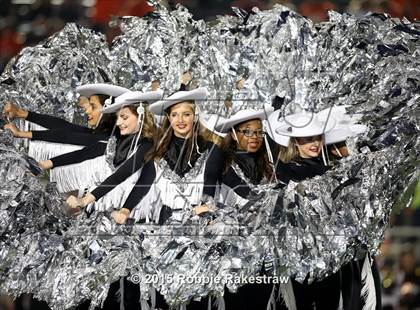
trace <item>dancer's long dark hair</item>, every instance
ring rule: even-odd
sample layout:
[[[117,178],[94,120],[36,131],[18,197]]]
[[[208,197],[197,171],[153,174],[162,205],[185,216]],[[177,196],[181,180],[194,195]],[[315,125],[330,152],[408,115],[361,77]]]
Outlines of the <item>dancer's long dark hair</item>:
[[[116,114],[114,113],[105,113],[107,114],[103,114],[99,123],[93,130],[94,133],[99,133],[111,135],[115,124],[116,122]],[[100,104],[101,102],[102,108],[105,104],[105,100],[109,98],[109,96],[100,94],[98,95],[94,95],[98,97]],[[114,134],[117,135],[115,136],[119,137],[119,132],[118,132]]]

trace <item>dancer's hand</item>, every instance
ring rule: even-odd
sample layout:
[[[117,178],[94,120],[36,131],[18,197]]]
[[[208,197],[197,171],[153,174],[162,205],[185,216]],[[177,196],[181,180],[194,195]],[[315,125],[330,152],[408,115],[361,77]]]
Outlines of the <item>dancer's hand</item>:
[[[13,103],[11,102],[7,102],[4,107],[3,112],[3,113],[6,117],[8,120],[12,120],[16,118],[26,118],[28,114],[28,112],[18,107]]]
[[[118,225],[119,224],[124,224],[127,220],[130,214],[130,210],[126,209],[127,208],[123,208],[117,211],[113,211],[111,214],[111,215]]]
[[[5,125],[4,124],[4,129],[10,130],[12,133],[14,137],[32,139],[32,132],[30,131],[22,131],[17,128],[13,123],[9,123]]]
[[[240,90],[244,88],[246,80],[245,78],[241,78],[238,82],[237,80],[236,86],[238,90]]]
[[[4,125],[4,129],[6,130],[6,129],[10,131],[11,131],[12,135],[15,137],[20,137],[21,135],[21,131],[12,123],[8,123]]]
[[[66,202],[69,207],[73,209],[82,207],[82,203],[81,199],[78,198],[72,195],[71,195],[67,198]]]
[[[94,197],[91,193],[87,193],[82,199],[81,197],[81,207],[85,207],[92,203],[97,200],[96,199],[95,196]]]
[[[153,82],[152,80],[151,87],[152,87],[152,91],[156,91],[159,90],[160,86],[160,84],[159,80],[154,80]]]
[[[39,163],[39,167],[43,169],[43,170],[47,170],[53,168],[53,162],[50,160],[45,160],[40,162]]]
[[[189,85],[188,84],[192,79],[192,75],[187,71],[188,72],[184,72],[181,76],[181,83],[185,85]]]
[[[207,212],[211,209],[205,204],[201,204],[203,205],[198,206],[193,209],[193,214],[195,215],[199,215],[203,213]]]

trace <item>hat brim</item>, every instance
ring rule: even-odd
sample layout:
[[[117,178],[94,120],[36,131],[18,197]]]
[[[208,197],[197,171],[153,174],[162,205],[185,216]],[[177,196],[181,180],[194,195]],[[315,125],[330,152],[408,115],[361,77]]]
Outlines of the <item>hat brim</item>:
[[[181,91],[177,92],[165,99],[157,101],[149,106],[149,110],[153,113],[157,115],[165,115],[168,108],[178,103],[185,101],[194,101],[194,102],[207,100],[208,93],[207,89],[203,87],[188,91]]]
[[[226,135],[226,133],[222,133],[216,130],[215,127],[218,123],[225,120],[224,118],[216,114],[206,114],[204,115],[200,115],[200,121],[203,126],[210,131],[215,134],[221,137],[225,137]]]
[[[339,126],[333,129],[329,132],[325,134],[325,143],[328,145],[332,144],[346,141],[348,138],[357,136],[358,135],[363,133],[367,130],[367,126],[359,124],[354,124],[356,125],[344,126]]]
[[[142,102],[146,102],[151,103],[161,99],[163,95],[163,91],[159,90],[160,91],[138,92],[139,91],[131,92],[127,92],[121,95],[115,99],[115,103],[109,106],[102,109],[102,114],[114,113],[118,111],[122,108],[131,105]]]
[[[317,118],[317,114],[301,114],[296,114],[287,116],[281,119],[279,126],[275,130],[276,134],[281,135],[292,137],[308,137],[321,135],[332,130],[336,126],[336,121],[334,117],[330,117],[327,122],[321,121]]]
[[[215,130],[220,132],[225,133],[229,132],[232,128],[241,123],[254,119],[258,119],[263,120],[267,119],[268,115],[274,111],[272,107],[258,110],[242,110],[230,117],[230,118],[217,123],[215,126]]]
[[[329,117],[334,117],[336,120],[338,124],[353,124],[359,121],[363,116],[363,114],[356,113],[354,114],[348,114],[345,110],[351,106],[349,105],[343,105],[341,106],[335,106],[328,108],[324,109],[317,113],[319,120],[324,121]]]
[[[119,86],[110,84],[100,83],[97,83],[93,84],[87,84],[80,86],[76,88],[76,92],[85,97],[89,97],[93,95],[106,95],[116,97],[121,95],[125,93],[126,92],[130,91],[129,89]]]
[[[271,124],[270,120],[272,116],[271,114],[268,119],[263,122],[264,131],[268,134],[273,141],[280,145],[285,146],[283,147],[288,147],[290,141],[290,137],[288,136],[280,135],[276,133]],[[276,112],[277,112],[276,110],[273,114]]]

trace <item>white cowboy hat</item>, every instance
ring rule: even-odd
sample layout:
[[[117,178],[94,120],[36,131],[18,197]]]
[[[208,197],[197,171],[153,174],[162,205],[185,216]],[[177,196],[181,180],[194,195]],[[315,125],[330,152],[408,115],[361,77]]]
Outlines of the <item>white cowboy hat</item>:
[[[92,84],[87,84],[80,86],[77,87],[76,90],[81,96],[89,97],[93,95],[106,95],[110,96],[115,97],[119,96],[126,92],[130,91],[129,89],[119,86],[110,84],[100,83],[96,83]]]
[[[115,102],[112,104],[103,108],[102,109],[102,113],[112,113],[116,112],[125,106],[131,105],[136,103],[145,102],[154,102],[161,99],[163,95],[163,91],[158,90],[156,91],[143,92],[137,91],[130,91],[123,94],[115,98]]]
[[[280,110],[275,111],[269,115],[268,119],[264,122],[263,122],[265,133],[266,131],[270,138],[278,144],[283,146],[288,147],[290,139],[290,137],[288,136],[278,134],[274,129],[279,127],[282,124],[284,124],[284,119],[282,123],[282,120],[280,116]]]
[[[241,110],[236,113],[229,118],[218,122],[215,127],[215,130],[222,133],[226,133],[234,127],[239,124],[249,120],[256,119],[264,120],[267,119],[268,115],[273,112],[274,108],[270,106],[257,110],[253,109],[249,109]]]
[[[226,133],[222,133],[216,130],[215,128],[218,123],[226,120],[226,119],[216,114],[200,114],[200,122],[210,131],[216,134],[221,137],[225,137],[226,135]]]
[[[317,113],[318,114],[318,118],[322,121],[324,121],[330,116],[334,117],[339,124],[353,124],[359,121],[363,116],[363,114],[353,114],[351,115],[346,113],[346,108],[350,107],[350,105],[343,105],[341,106],[334,106],[324,109]]]
[[[165,115],[168,108],[180,102],[187,101],[202,101],[206,99],[208,95],[208,91],[205,87],[201,87],[190,91],[179,91],[173,94],[167,98],[161,100],[154,103],[149,106],[149,110],[153,113],[157,115]]]
[[[330,131],[326,133],[325,134],[325,144],[329,145],[332,144],[340,142],[346,141],[347,138],[356,136],[363,133],[367,130],[367,126],[358,124],[353,124],[349,125],[338,125]]]
[[[327,121],[323,121],[318,118],[317,114],[305,112],[289,115],[281,118],[279,126],[277,126],[275,130],[276,134],[283,135],[291,137],[308,137],[320,135],[330,131],[334,128],[336,122],[335,118],[331,117]]]

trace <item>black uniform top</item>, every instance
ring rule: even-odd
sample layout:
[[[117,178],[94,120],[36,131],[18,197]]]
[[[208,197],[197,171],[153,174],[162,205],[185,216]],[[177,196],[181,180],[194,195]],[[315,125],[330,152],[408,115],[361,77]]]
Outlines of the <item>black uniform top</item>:
[[[277,184],[276,188],[282,188],[286,186],[290,181],[299,182],[316,176],[323,175],[330,167],[324,165],[323,161],[319,157],[315,158],[303,158],[299,157],[288,163],[278,162],[276,168],[276,176],[279,181],[279,184]],[[280,215],[283,209],[283,199],[282,195],[279,195],[272,216],[272,224],[277,224],[280,219]]]
[[[188,144],[191,141],[181,138],[174,135],[163,157],[174,172],[182,178],[194,165],[201,155],[197,151],[194,145],[192,151],[188,152]],[[212,143],[208,141],[198,138],[198,145],[200,153],[204,152],[212,146]]]
[[[80,163],[86,160],[95,158],[104,155],[106,150],[107,145],[107,141],[101,141],[91,145],[87,146],[79,150],[67,153],[54,157],[50,159],[53,163],[53,168],[57,167],[62,166]],[[113,165],[116,167],[123,163],[127,158],[134,139],[136,139],[137,134],[133,134],[126,136],[118,136],[117,139],[115,153],[113,161]],[[144,138],[140,138],[137,143],[137,145],[141,145],[145,142],[149,148],[151,143],[150,140]]]
[[[238,289],[238,293],[232,293],[225,289],[225,301],[227,309],[245,309],[251,303],[259,309],[266,309],[272,290],[272,284],[256,284],[246,284]],[[233,160],[241,170],[246,178],[248,178],[251,183],[255,185],[259,184],[263,180],[264,176],[261,168],[261,164],[258,163],[258,154],[240,151],[233,152]],[[239,176],[232,167],[229,167],[227,171],[223,176],[222,182],[226,185],[233,189],[235,193],[244,198],[248,198],[252,191],[248,184]]]
[[[173,136],[167,150],[163,156],[171,170],[181,177],[183,177],[195,164],[201,155],[197,151],[194,146],[191,156],[188,151],[187,142],[186,140],[175,136]],[[156,171],[153,160],[152,160],[145,164],[139,179],[135,186],[129,195],[123,207],[124,208],[131,210],[136,206],[147,193],[155,180],[156,175]],[[213,144],[210,142],[199,139],[198,145],[200,153],[202,153],[208,149],[212,148]],[[211,167],[206,163],[205,172],[204,170],[205,178],[205,183],[211,179],[211,176],[206,178],[206,174],[209,174]],[[210,189],[213,187],[209,186],[206,188]]]
[[[93,130],[87,127],[74,124],[67,121],[66,120],[49,115],[28,111],[28,115],[26,120],[39,125],[45,128],[50,129],[66,129],[70,131],[77,132],[91,133]]]
[[[145,155],[149,152],[153,145],[151,141],[147,139],[142,139],[135,153],[122,163],[120,167],[111,175],[106,179],[96,188],[91,192],[92,194],[97,200],[104,196],[118,185],[123,182],[129,177],[143,167]]]
[[[93,129],[71,123],[63,119],[48,115],[28,111],[28,115],[26,120],[48,129],[46,130],[32,131],[32,140],[36,140],[66,144],[83,145],[90,145],[102,140],[107,140],[110,135],[103,133],[96,133]]]
[[[251,190],[251,188],[247,185],[246,181],[240,178],[232,167],[229,167],[225,173],[223,173],[225,169],[225,162],[228,154],[223,152],[218,146],[215,145],[206,163],[206,167],[209,167],[208,171],[205,175],[205,193],[208,195],[213,196],[215,191],[216,183],[223,183],[231,188],[239,195],[244,198],[248,196]],[[264,176],[261,166],[258,162],[258,157],[257,153],[250,153],[241,151],[237,151],[230,154],[233,160],[252,184],[256,185],[260,183]]]
[[[95,158],[104,155],[107,146],[107,142],[97,142],[93,144],[85,147],[79,150],[67,153],[51,158],[52,163],[54,168],[57,167],[69,165],[83,162],[83,161]]]
[[[110,191],[123,181],[142,167],[144,163],[144,158],[147,153],[152,147],[152,143],[149,139],[141,138],[138,142],[138,147],[135,153],[127,159],[131,144],[131,143],[137,136],[134,134],[118,138],[113,163],[115,167],[121,165],[118,169],[97,187],[92,193],[97,200]],[[53,163],[53,167],[56,167],[78,163],[104,155],[106,150],[107,144],[106,142],[98,142],[79,150],[64,154],[50,159]]]
[[[277,179],[285,184],[289,183],[290,180],[297,182],[320,175],[323,175],[330,167],[324,165],[322,159],[318,157],[314,158],[302,158],[300,157],[288,163],[284,163],[280,161],[277,163],[276,172]]]
[[[263,172],[258,164],[258,158],[256,153],[240,152],[235,152],[233,159],[238,166],[251,183],[255,185],[259,184],[262,180],[264,176]],[[249,186],[246,181],[241,178],[237,174],[231,166],[227,171],[223,178],[222,182],[234,190],[236,194],[237,194],[244,198],[247,198],[251,192],[251,188]]]

